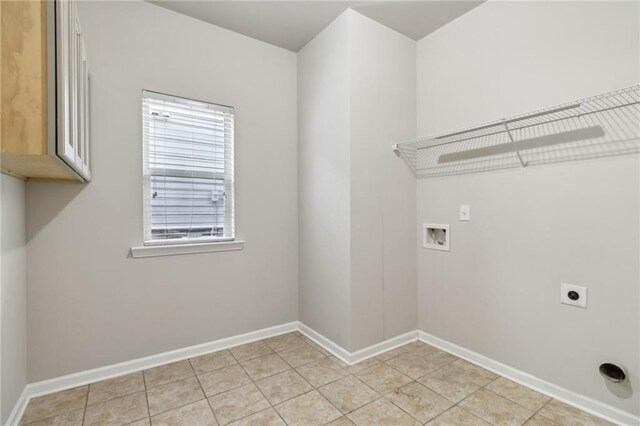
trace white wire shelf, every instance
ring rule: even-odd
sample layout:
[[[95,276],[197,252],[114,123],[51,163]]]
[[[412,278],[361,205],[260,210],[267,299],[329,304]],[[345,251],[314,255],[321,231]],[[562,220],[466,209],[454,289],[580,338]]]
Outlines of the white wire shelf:
[[[640,84],[631,87],[528,113],[453,132],[405,142],[393,145],[393,149],[404,159],[418,178],[471,173],[509,168],[640,153]]]

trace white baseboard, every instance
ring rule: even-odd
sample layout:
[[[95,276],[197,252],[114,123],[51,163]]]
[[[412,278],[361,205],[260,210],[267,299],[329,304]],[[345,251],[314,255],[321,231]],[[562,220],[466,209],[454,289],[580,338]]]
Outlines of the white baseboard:
[[[15,405],[10,414],[7,420],[6,425],[11,426],[17,426],[27,406],[30,399],[28,395],[28,384],[23,390]]]
[[[85,371],[75,373],[55,378],[28,384],[18,402],[15,406],[7,423],[10,426],[17,425],[30,399],[36,397],[84,385],[173,362],[179,361],[217,351],[231,347],[263,339],[298,330],[298,321],[292,322],[214,341],[162,353]]]
[[[348,364],[351,364],[351,353],[346,350],[339,345],[302,323],[298,321],[299,331],[319,345],[342,361]]]
[[[214,341],[162,353],[107,366],[29,384],[29,396],[33,397],[60,391],[146,369],[173,362],[179,361],[217,351],[231,347],[298,330],[297,322],[288,323]]]
[[[418,333],[417,330],[411,331],[359,350],[354,352],[350,352],[301,322],[299,322],[299,330],[309,338],[341,360],[349,365],[357,363],[387,351],[417,340]]]
[[[359,350],[351,353],[351,363],[357,363],[385,352],[415,341],[416,341],[418,336],[418,331],[414,330],[391,338],[384,341]]]
[[[532,389],[555,399],[614,423],[622,425],[640,425],[640,417],[634,415],[604,403],[561,387],[532,375],[499,362],[480,354],[430,334],[419,330],[418,335],[419,340],[457,356]]]
[[[23,414],[31,398],[68,389],[169,363],[178,361],[298,330],[329,352],[344,362],[350,365],[411,342],[419,340],[451,353],[546,395],[607,420],[622,425],[640,425],[640,417],[571,391],[467,349],[422,331],[411,331],[354,352],[350,352],[301,322],[294,321],[284,324],[218,340],[98,368],[29,384],[25,388],[10,415],[6,424],[10,426],[17,425]]]

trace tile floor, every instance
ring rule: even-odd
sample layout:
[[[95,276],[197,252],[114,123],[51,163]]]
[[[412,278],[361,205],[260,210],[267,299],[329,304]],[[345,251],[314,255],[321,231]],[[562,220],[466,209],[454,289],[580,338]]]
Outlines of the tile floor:
[[[537,426],[560,425],[603,425],[609,423],[552,399],[421,342],[414,342],[352,366],[346,365],[297,331],[264,340],[33,399],[29,404],[21,421],[22,425],[130,425],[134,426],[179,425],[191,426],[210,425],[356,425],[360,426],[383,425],[518,425]]]

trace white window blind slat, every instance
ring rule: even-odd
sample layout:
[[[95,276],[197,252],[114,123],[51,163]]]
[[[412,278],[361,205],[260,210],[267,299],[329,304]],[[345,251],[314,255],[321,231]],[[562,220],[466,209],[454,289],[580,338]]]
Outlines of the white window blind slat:
[[[142,113],[143,135],[144,225],[144,245],[171,244],[183,244],[191,242],[218,241],[234,240],[233,164],[234,120],[234,108],[147,91],[143,91]]]

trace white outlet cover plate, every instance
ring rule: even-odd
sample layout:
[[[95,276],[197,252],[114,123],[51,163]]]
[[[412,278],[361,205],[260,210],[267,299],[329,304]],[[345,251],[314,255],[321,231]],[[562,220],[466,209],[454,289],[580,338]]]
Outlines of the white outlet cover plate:
[[[561,283],[561,293],[560,295],[561,299],[561,303],[569,305],[583,308],[587,308],[587,287],[581,286],[565,283]],[[579,294],[579,298],[577,300],[573,300],[568,297],[569,292],[574,291]]]
[[[468,205],[460,205],[459,216],[459,220],[462,221],[470,221],[470,206]]]

